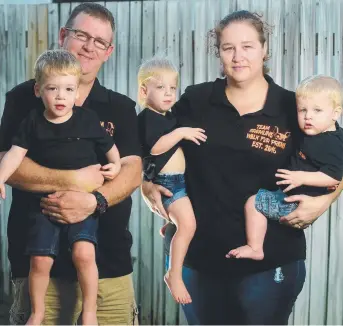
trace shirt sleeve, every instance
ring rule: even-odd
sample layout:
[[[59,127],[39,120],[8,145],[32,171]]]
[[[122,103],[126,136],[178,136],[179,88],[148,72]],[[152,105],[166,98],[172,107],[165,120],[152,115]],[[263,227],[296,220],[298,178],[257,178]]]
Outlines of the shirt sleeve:
[[[24,106],[21,102],[25,95],[25,92],[17,86],[17,87],[7,93],[5,103],[4,109],[1,120],[0,129],[0,151],[8,151],[11,147],[13,138],[18,131],[18,127],[23,120],[28,114],[31,108],[30,106]]]
[[[172,108],[172,112],[176,118],[177,120],[177,125],[180,126],[193,126],[193,123],[191,118],[190,117],[191,110],[190,106],[189,95],[189,87],[187,87],[184,93]]]
[[[313,162],[319,166],[319,171],[324,173],[336,180],[341,181],[343,173],[343,138],[329,136],[331,137],[322,140],[321,143],[316,145],[318,152],[316,156],[312,158]]]
[[[12,145],[15,145],[26,149],[29,150],[30,146],[31,146],[34,135],[34,118],[32,112],[21,122],[17,133],[13,138]]]
[[[119,151],[121,158],[124,157],[133,155],[136,156],[141,156],[141,149],[138,134],[138,124],[137,115],[135,109],[135,102],[128,98],[123,96],[122,100],[115,104],[120,112],[117,119],[115,129],[116,127],[113,137],[115,143]]]

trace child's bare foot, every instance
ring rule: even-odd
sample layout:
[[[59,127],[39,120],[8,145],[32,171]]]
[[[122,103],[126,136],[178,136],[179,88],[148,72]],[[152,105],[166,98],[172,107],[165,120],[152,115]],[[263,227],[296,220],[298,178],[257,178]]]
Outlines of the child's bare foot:
[[[239,259],[241,258],[257,260],[262,260],[264,257],[264,253],[262,248],[260,249],[255,250],[251,247],[249,245],[245,245],[232,250],[225,256],[228,258],[235,258]]]
[[[168,223],[169,225],[169,222],[165,222],[167,223],[161,228],[159,232],[162,237],[163,237],[164,239],[166,230]]]
[[[181,276],[176,276],[169,271],[164,275],[164,280],[168,287],[175,301],[182,304],[187,304],[192,302],[192,300],[185,286]]]
[[[27,325],[41,325],[43,321],[44,317],[44,312],[42,313],[31,313],[31,314],[26,324]]]
[[[97,317],[96,315],[96,311],[94,312],[82,312],[82,325],[98,325]]]

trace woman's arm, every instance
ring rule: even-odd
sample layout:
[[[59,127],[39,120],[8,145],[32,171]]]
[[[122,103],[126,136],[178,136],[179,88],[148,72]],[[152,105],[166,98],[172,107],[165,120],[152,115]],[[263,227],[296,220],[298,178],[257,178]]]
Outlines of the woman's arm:
[[[315,197],[304,195],[295,195],[285,198],[285,201],[290,202],[299,202],[298,208],[294,211],[286,216],[281,218],[280,221],[281,222],[288,225],[293,227],[305,229],[318,219],[318,217],[322,215],[339,196],[343,188],[343,182],[342,180],[337,189],[333,192],[329,194]]]

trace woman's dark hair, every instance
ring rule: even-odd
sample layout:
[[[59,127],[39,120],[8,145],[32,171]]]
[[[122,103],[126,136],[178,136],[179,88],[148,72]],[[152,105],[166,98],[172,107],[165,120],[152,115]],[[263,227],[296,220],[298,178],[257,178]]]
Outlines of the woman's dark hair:
[[[65,25],[65,27],[71,28],[73,27],[74,19],[81,13],[87,14],[88,15],[99,19],[106,22],[109,22],[111,26],[113,32],[115,31],[115,27],[114,18],[111,12],[105,7],[99,4],[95,3],[82,3],[74,8],[67,21]]]
[[[236,22],[245,22],[249,24],[254,27],[258,35],[261,44],[263,47],[267,40],[266,38],[268,34],[272,31],[272,27],[262,20],[262,16],[256,13],[252,13],[248,11],[244,10],[239,10],[241,11],[236,11],[226,16],[219,22],[215,28],[208,32],[208,36],[211,43],[214,48],[216,56],[219,57],[220,40],[222,31],[230,24]],[[263,68],[263,73],[268,73],[269,69],[265,64]],[[267,56],[263,59],[266,61],[270,58]]]

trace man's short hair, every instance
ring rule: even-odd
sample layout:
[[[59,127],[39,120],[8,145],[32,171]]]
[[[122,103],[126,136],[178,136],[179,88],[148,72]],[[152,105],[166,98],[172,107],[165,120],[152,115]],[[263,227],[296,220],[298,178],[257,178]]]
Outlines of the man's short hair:
[[[59,50],[48,50],[42,53],[38,58],[35,64],[34,69],[35,80],[39,84],[47,77],[53,75],[72,75],[81,78],[82,72],[81,65],[71,53],[65,50],[57,49]]]
[[[81,13],[87,14],[88,15],[99,19],[105,22],[109,22],[111,26],[113,33],[115,30],[115,25],[114,18],[111,12],[105,7],[99,4],[95,3],[82,3],[74,8],[67,21],[65,25],[65,27],[71,28],[73,27],[74,19]]]

